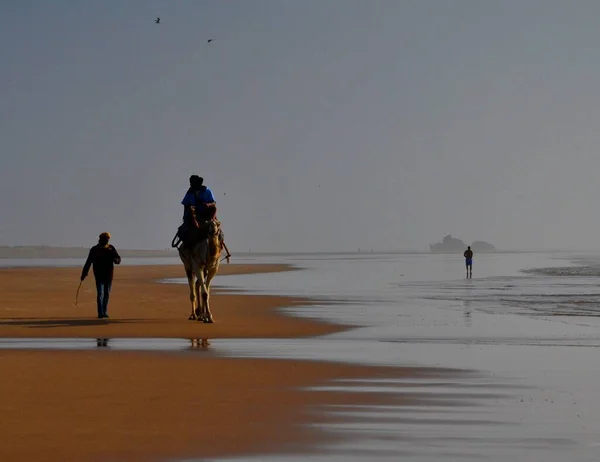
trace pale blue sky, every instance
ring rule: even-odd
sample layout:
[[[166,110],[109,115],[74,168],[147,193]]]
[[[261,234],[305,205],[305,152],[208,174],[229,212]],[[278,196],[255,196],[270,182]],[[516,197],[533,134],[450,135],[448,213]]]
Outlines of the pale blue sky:
[[[600,164],[600,1],[303,0],[239,1],[77,0],[7,0],[0,3],[0,153],[0,244],[92,245],[100,231],[109,230],[117,247],[168,248],[182,213],[181,201],[191,173],[202,175],[215,194],[231,251],[307,251],[373,249],[426,250],[448,232],[469,242],[484,238],[502,248],[600,248],[600,220],[597,213]]]

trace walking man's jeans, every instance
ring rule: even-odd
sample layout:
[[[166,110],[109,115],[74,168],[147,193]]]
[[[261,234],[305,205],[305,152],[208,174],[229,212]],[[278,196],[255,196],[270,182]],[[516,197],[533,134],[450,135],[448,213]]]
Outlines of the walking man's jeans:
[[[113,281],[104,281],[96,280],[97,296],[97,303],[98,317],[102,317],[107,316],[107,310],[112,282]]]

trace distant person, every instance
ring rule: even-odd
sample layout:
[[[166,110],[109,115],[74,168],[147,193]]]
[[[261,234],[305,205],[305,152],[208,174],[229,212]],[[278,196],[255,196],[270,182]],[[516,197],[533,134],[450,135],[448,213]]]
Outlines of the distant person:
[[[183,218],[184,224],[192,225],[194,227],[198,227],[199,222],[208,220],[214,218],[216,214],[216,202],[212,191],[207,187],[203,185],[203,178],[193,174],[189,179],[190,186],[181,203],[184,207],[184,214]]]
[[[464,253],[465,262],[467,274],[467,278],[471,277],[472,279],[472,267],[473,251],[472,251],[470,246],[469,245],[467,249]]]
[[[93,271],[96,283],[97,293],[97,304],[98,318],[109,318],[107,308],[111,289],[113,277],[114,264],[121,264],[121,258],[117,251],[109,242],[111,236],[109,232],[104,232],[99,235],[99,243],[91,248],[81,274],[81,282],[87,277],[90,268],[93,264]]]

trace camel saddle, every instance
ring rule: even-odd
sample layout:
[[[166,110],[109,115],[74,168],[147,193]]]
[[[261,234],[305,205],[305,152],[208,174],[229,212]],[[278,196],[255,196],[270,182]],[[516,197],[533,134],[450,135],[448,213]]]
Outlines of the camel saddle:
[[[199,222],[199,227],[197,228],[190,223],[185,222],[179,227],[175,236],[172,241],[172,247],[179,249],[181,247],[190,249],[197,243],[202,240],[208,238],[208,233],[209,223],[212,221],[216,222],[219,228],[219,235],[221,243],[223,242],[223,234],[220,227],[220,222],[215,218]]]

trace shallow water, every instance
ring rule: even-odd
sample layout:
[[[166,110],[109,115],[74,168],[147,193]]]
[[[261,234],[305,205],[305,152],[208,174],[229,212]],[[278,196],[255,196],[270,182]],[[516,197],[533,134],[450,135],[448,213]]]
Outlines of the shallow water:
[[[78,350],[93,350],[99,348],[103,348],[108,350],[125,351],[185,351],[199,348],[200,344],[206,345],[207,339],[180,339],[158,338],[96,338],[92,339],[84,338],[5,338],[0,340],[0,349],[18,349],[22,350],[29,349]]]
[[[279,273],[217,277],[214,284],[222,290],[318,297],[316,305],[283,309],[291,314],[355,325],[356,329],[312,339],[187,340],[143,339],[0,340],[0,348],[92,348],[183,351],[224,356],[325,360],[382,365],[454,368],[467,372],[443,377],[383,381],[366,378],[361,381],[340,381],[326,386],[358,393],[374,391],[396,397],[411,398],[411,405],[326,407],[325,411],[344,419],[321,427],[324,431],[349,436],[344,442],[323,446],[313,455],[242,458],[226,460],[300,460],[349,461],[367,460],[461,461],[470,459],[533,461],[600,461],[600,366],[600,291],[597,280],[600,256],[525,253],[476,255],[473,279],[465,280],[461,256],[389,254],[274,256],[247,258],[244,262],[291,263],[305,270]]]

